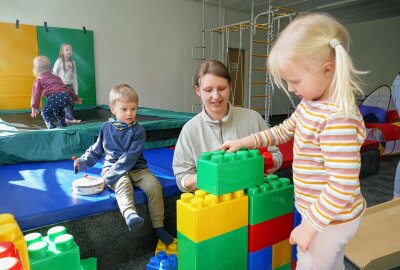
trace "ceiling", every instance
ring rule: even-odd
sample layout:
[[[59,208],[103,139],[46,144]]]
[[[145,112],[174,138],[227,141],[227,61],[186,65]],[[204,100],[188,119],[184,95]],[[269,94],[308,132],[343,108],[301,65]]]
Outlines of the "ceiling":
[[[271,3],[274,6],[283,6],[295,10],[296,12],[317,11],[326,12],[339,19],[342,23],[346,24],[373,20],[398,16],[400,16],[400,0],[340,0],[336,1],[330,0],[272,0]],[[245,12],[251,14],[252,2],[254,2],[254,10],[255,14],[264,11],[268,9],[269,1],[256,0],[252,1],[248,0],[205,0],[205,3],[216,6],[220,6],[239,11]],[[197,1],[202,2],[202,0]]]

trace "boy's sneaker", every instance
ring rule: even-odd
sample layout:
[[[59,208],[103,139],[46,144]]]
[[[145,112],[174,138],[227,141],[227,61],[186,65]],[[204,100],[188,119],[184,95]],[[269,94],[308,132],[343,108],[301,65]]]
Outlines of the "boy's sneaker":
[[[155,228],[156,235],[164,244],[168,245],[172,243],[173,241],[173,237],[163,228],[165,227],[158,227],[160,228]]]
[[[137,213],[132,213],[126,218],[126,222],[130,231],[133,232],[135,231],[143,225],[144,221],[144,219],[140,217]]]

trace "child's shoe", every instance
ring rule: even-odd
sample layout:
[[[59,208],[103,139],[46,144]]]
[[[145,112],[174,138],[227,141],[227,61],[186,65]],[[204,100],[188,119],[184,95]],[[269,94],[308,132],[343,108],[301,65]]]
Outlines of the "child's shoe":
[[[135,231],[143,225],[144,221],[144,219],[140,217],[137,213],[132,213],[126,218],[126,222],[130,231],[133,232]]]
[[[65,119],[67,123],[80,123],[81,121],[82,120],[75,119],[69,120],[71,119]]]
[[[165,227],[158,227],[160,228],[155,228],[156,235],[164,244],[168,245],[172,243],[173,241],[173,237],[163,228]]]

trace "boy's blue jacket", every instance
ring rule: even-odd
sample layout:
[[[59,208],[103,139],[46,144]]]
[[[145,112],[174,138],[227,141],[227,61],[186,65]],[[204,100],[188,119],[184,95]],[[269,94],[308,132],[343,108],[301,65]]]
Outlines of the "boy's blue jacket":
[[[83,171],[92,166],[105,154],[105,158],[103,168],[110,168],[103,176],[107,185],[113,184],[125,174],[132,169],[142,169],[147,168],[147,162],[144,157],[142,152],[146,136],[144,128],[137,123],[134,124],[130,127],[120,130],[110,122],[106,122],[101,125],[98,139],[80,158],[76,160],[79,164],[79,171]]]

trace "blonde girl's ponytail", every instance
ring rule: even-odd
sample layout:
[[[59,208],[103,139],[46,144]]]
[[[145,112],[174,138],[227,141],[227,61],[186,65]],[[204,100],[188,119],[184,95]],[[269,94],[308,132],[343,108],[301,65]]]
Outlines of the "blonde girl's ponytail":
[[[360,80],[359,75],[367,73],[365,72],[359,71],[354,68],[352,61],[347,50],[338,39],[332,38],[329,43],[329,46],[334,50],[335,56],[335,73],[332,81],[331,90],[333,100],[334,100],[339,112],[341,112],[348,116],[354,111],[354,106],[356,103],[356,95],[360,95],[363,96],[363,92],[360,86]]]

